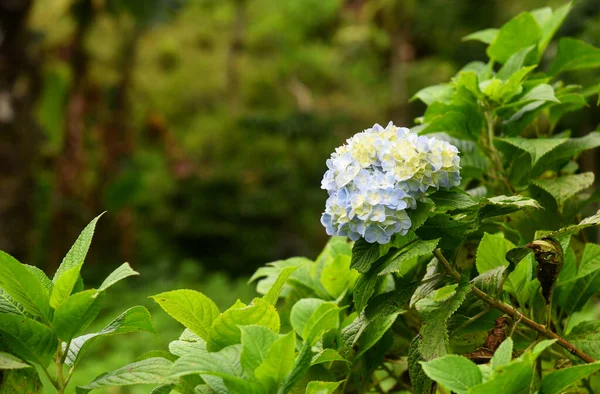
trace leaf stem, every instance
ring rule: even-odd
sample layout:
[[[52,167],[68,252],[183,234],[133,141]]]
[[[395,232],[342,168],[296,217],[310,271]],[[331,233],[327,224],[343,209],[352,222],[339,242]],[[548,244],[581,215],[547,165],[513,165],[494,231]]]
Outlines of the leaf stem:
[[[552,331],[549,327],[546,327],[534,321],[523,315],[512,306],[493,298],[478,288],[473,285],[472,290],[476,297],[485,302],[492,307],[499,310],[514,319],[518,319],[523,324],[543,335],[551,339],[557,339],[556,343],[571,353],[587,363],[591,363],[595,361],[593,358],[577,347]],[[440,261],[451,276],[457,281],[461,281],[461,275],[446,259],[439,248],[434,250],[433,255]]]

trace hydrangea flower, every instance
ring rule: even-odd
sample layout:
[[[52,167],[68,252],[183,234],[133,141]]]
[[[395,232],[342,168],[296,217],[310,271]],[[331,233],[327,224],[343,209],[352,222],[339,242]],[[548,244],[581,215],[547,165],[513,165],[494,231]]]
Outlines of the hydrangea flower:
[[[384,244],[390,241],[392,235],[397,234],[405,235],[409,230],[412,223],[407,211],[416,208],[418,201],[422,200],[429,191],[449,188],[460,184],[460,161],[457,148],[445,141],[418,135],[403,127],[397,127],[391,122],[384,128],[378,124],[355,135],[346,141],[345,145],[338,147],[327,161],[327,169],[322,181],[322,186],[329,194],[321,221],[329,235],[339,235],[346,236],[355,241],[362,237],[368,242]]]

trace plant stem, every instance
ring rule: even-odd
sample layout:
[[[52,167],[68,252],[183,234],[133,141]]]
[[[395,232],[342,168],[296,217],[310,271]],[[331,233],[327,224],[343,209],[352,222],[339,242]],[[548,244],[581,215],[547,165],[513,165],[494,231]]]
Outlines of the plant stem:
[[[495,135],[494,131],[495,123],[494,116],[491,110],[485,112],[485,116],[487,124],[487,140],[486,147],[494,165],[496,174],[494,175],[490,174],[492,178],[501,181],[506,187],[510,193],[515,194],[515,190],[504,174],[504,169],[501,162],[499,153],[495,147],[493,141]]]
[[[521,323],[536,331],[540,334],[552,339],[557,339],[556,343],[567,350],[571,353],[587,363],[591,363],[595,361],[593,358],[580,349],[552,331],[549,327],[546,327],[534,321],[523,315],[512,306],[493,298],[478,288],[473,285],[472,291],[479,299],[487,303],[492,307],[501,311],[512,318],[520,320]],[[442,254],[440,248],[434,250],[434,256],[440,261],[451,276],[457,281],[461,281],[461,275],[446,259]]]

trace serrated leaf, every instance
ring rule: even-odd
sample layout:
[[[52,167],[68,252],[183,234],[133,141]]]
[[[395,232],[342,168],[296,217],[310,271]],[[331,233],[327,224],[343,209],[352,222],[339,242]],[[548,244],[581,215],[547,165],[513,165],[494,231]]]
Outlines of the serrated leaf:
[[[278,336],[277,334],[267,328],[260,326],[241,326],[241,341],[242,345],[241,362],[244,371],[248,371],[248,373],[252,373],[258,366],[262,364],[267,357],[271,345],[277,340]]]
[[[560,285],[572,288],[568,295],[564,306],[567,313],[572,313],[581,309],[591,296],[597,292],[600,285],[600,245],[591,243],[587,243],[583,251],[577,274],[574,278]]]
[[[463,41],[469,41],[471,40],[475,41],[479,41],[486,44],[491,44],[494,40],[498,34],[499,29],[493,28],[489,28],[487,29],[481,30],[470,34],[462,38]]]
[[[169,376],[171,368],[173,364],[172,362],[163,358],[151,358],[130,364],[105,374],[101,375],[85,386],[80,387],[85,390],[92,390],[100,388],[127,386],[139,384],[169,384],[176,383]]]
[[[448,100],[454,92],[455,90],[453,86],[449,84],[439,84],[424,88],[417,92],[411,99],[411,101],[418,99],[424,103],[428,105],[436,101],[444,102]]]
[[[576,195],[576,194],[592,185],[594,181],[594,174],[590,172],[574,175],[567,175],[551,179],[538,179],[533,181],[533,184],[545,191],[553,197],[557,204],[559,210],[561,213],[566,201]]]
[[[510,263],[506,260],[505,256],[508,250],[512,249],[515,245],[511,242],[505,239],[504,235],[502,232],[494,234],[485,233],[477,248],[476,261],[477,271],[481,274],[487,271],[501,266],[504,267],[508,267]]]
[[[424,240],[418,240],[410,245],[407,249],[403,249],[388,262],[384,267],[382,271],[378,274],[379,276],[388,274],[394,272],[399,272],[405,262],[413,258],[424,256],[432,253],[439,243],[440,239]]]
[[[552,151],[556,148],[565,143],[568,139],[562,138],[542,138],[530,139],[519,137],[507,137],[503,138],[495,138],[495,141],[497,141],[509,144],[529,154],[531,158],[531,163],[532,167],[545,155]]]
[[[546,169],[551,168],[553,169],[559,166],[563,165],[581,152],[599,147],[600,147],[600,132],[594,131],[583,137],[577,138],[571,138],[561,145],[559,149],[552,151],[552,155],[545,155],[537,164],[533,169],[533,174],[537,176],[542,174]]]
[[[423,321],[420,333],[422,338],[420,346],[420,351],[425,360],[431,360],[448,354],[448,340],[447,323],[449,319],[460,306],[465,299],[470,289],[471,284],[463,282],[456,287],[454,294],[437,301],[435,296],[439,296],[444,289],[440,289],[430,296],[421,300],[416,303],[416,307],[422,317]]]
[[[478,204],[472,199],[472,197],[463,191],[439,191],[434,193],[429,196],[435,204],[436,211],[441,212],[456,210],[467,209]]]
[[[290,322],[295,331],[306,341],[312,343],[319,339],[321,334],[329,329],[336,328],[339,324],[339,311],[341,310],[334,302],[326,302],[320,299],[306,298],[297,302],[292,308],[290,316]]]
[[[600,359],[600,321],[585,321],[576,325],[567,335],[565,339],[595,359]]]
[[[76,293],[70,296],[63,302],[59,306],[55,311],[52,323],[52,328],[59,338],[67,342],[87,328],[99,313],[101,304],[98,301],[102,293],[94,289]]]
[[[350,362],[340,355],[339,352],[333,349],[327,348],[314,355],[311,361],[311,366],[324,363],[330,363],[336,361],[341,361],[346,363]]]
[[[104,214],[100,214],[87,225],[81,233],[61,263],[53,279],[54,287],[50,299],[50,305],[54,308],[56,308],[69,297],[79,277],[79,273],[86,257],[92,240],[97,220]]]
[[[512,359],[513,341],[510,336],[503,341],[495,352],[491,360],[491,366],[494,370],[505,365],[509,364]]]
[[[239,326],[246,325],[258,325],[266,327],[276,333],[279,333],[280,321],[279,316],[273,305],[270,304],[261,299],[255,299],[252,305],[240,307],[235,306],[227,310],[217,317],[213,322],[208,333],[207,346],[208,350],[212,352],[217,351],[227,346],[240,343],[241,339],[241,334]]]
[[[496,36],[487,49],[487,53],[489,57],[503,64],[516,52],[521,49],[537,44],[542,37],[542,32],[535,18],[528,12],[522,12],[500,28]]]
[[[559,230],[546,234],[547,237],[558,239],[580,231],[586,228],[600,225],[600,210],[594,215],[586,218],[582,220],[579,224],[575,225],[568,226]]]
[[[129,264],[130,263],[125,263],[120,266],[108,276],[100,286],[98,290],[103,291],[107,289],[118,282],[128,277],[132,276],[139,275],[139,273],[133,270]]]
[[[11,354],[4,352],[0,352],[0,370],[18,369],[27,368],[31,368],[31,366],[23,361],[17,357]]]
[[[540,389],[540,394],[560,394],[566,389],[574,384],[599,370],[600,370],[600,362],[597,362],[588,364],[579,365],[551,372],[543,377]]]
[[[49,364],[57,348],[58,344],[57,338],[50,328],[36,321],[23,316],[9,314],[0,316],[0,332],[5,342],[14,353],[21,358],[29,362],[33,362],[45,367]]]
[[[255,369],[254,374],[257,379],[270,391],[272,391],[280,386],[284,381],[287,376],[293,369],[295,358],[295,334],[290,331],[287,335],[281,336],[273,342],[268,352],[266,357],[260,365]]]
[[[355,242],[352,251],[352,256],[351,263],[350,267],[362,273],[367,272],[371,266],[380,256],[380,247],[378,243],[369,243],[362,238],[361,238]]]
[[[480,371],[476,364],[470,360],[464,357],[456,355],[448,355],[426,362],[421,362],[424,371],[430,379],[436,381],[457,394],[466,394],[470,388],[482,382],[482,376]]]
[[[306,389],[305,394],[333,394],[337,389],[344,381],[335,382],[313,381],[309,382]]]
[[[537,201],[531,198],[516,195],[514,196],[498,196],[490,198],[484,198],[480,200],[480,211],[479,213],[481,218],[486,218],[504,215],[526,208],[540,209],[541,207]]]
[[[583,41],[569,37],[560,38],[558,45],[558,52],[550,68],[550,74],[555,75],[561,72],[580,69],[584,69],[600,67],[600,48],[597,48]]]
[[[8,313],[20,315],[29,317],[34,316],[27,313],[24,307],[12,298],[10,295],[0,288],[0,314],[4,313]]]
[[[76,364],[79,359],[85,352],[87,348],[97,338],[141,331],[155,333],[150,314],[147,309],[141,306],[136,306],[127,310],[109,323],[108,325],[98,332],[81,336],[73,339],[70,344],[67,356],[65,361],[67,365],[71,367]]]
[[[205,340],[208,340],[209,330],[212,324],[219,315],[219,310],[214,302],[203,294],[197,291],[184,289],[185,290],[176,290],[155,295],[150,297],[161,306],[161,308],[176,320]]]
[[[296,358],[292,369],[281,386],[277,392],[277,394],[285,394],[289,393],[292,388],[296,385],[298,381],[304,377],[309,369],[313,354],[310,343],[305,343],[301,348],[299,353]]]
[[[425,361],[420,352],[420,348],[421,338],[419,334],[411,341],[408,352],[408,365],[409,377],[413,388],[416,394],[434,394],[436,391],[435,384],[425,373],[422,368],[421,362]]]
[[[164,385],[156,387],[149,393],[151,394],[169,394],[175,387],[176,386],[172,384],[170,385]]]
[[[49,303],[49,294],[41,281],[28,269],[11,256],[1,251],[0,252],[0,287],[15,301],[22,305],[25,310],[35,316],[41,317],[47,321],[51,321],[51,313]]]

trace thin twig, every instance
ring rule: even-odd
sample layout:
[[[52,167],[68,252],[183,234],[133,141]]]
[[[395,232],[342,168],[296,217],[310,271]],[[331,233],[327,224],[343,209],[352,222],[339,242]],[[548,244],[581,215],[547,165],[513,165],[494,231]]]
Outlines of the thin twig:
[[[522,323],[540,334],[552,339],[557,339],[556,343],[567,350],[571,353],[587,363],[591,363],[595,361],[593,358],[577,347],[552,331],[549,327],[546,327],[534,321],[523,315],[512,306],[493,298],[478,288],[474,286],[470,289],[478,298],[490,305],[490,306],[503,312],[514,319],[518,319]],[[434,256],[440,261],[451,276],[457,281],[461,281],[461,274],[453,268],[442,254],[440,248],[434,250]]]

